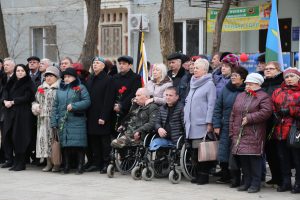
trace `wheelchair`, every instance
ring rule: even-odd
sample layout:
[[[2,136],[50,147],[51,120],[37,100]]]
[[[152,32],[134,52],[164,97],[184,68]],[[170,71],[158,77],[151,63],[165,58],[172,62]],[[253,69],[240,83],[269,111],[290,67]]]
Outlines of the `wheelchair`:
[[[130,174],[133,169],[140,163],[146,151],[146,149],[149,139],[148,140],[149,134],[147,134],[143,142],[142,142],[128,146],[124,146],[123,148],[112,148],[111,155],[111,160],[109,165],[108,166],[107,171],[107,175],[109,178],[113,178],[116,170],[117,171],[121,173],[119,174],[125,175]],[[119,138],[125,134],[122,131],[118,136],[117,138]],[[142,174],[137,174],[137,176],[141,178]]]
[[[164,147],[160,147],[156,150],[151,150],[147,147],[144,158],[140,166],[135,168],[132,172],[132,177],[137,180],[137,176],[136,172],[141,171],[139,168],[141,167],[143,168],[142,173],[142,179],[149,181],[154,177],[158,178],[169,177],[169,181],[175,184],[180,182],[181,178],[181,172],[179,160],[180,160],[180,150],[183,144],[183,135],[177,141],[176,145],[172,146]],[[158,137],[157,134],[153,135],[149,144],[156,138]]]
[[[190,181],[191,180],[195,178],[196,178],[196,173],[200,171],[200,164],[198,161],[198,149],[196,148],[192,148],[191,145],[184,144],[181,149],[180,156],[180,164],[182,172],[185,178]]]

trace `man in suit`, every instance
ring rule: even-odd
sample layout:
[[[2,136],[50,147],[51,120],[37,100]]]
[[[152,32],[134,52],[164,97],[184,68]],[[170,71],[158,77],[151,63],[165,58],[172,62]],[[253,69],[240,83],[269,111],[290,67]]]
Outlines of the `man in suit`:
[[[41,74],[39,70],[40,62],[40,58],[39,58],[35,56],[32,56],[27,59],[27,60],[30,71],[30,75],[32,80],[35,84],[35,89],[39,88],[38,87],[41,83]]]

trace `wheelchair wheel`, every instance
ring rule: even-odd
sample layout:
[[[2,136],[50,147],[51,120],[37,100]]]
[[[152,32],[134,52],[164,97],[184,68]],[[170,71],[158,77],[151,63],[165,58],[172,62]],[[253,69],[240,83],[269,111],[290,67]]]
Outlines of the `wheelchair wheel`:
[[[113,178],[114,176],[115,168],[114,170],[114,166],[115,165],[111,164],[107,167],[107,175],[109,178]]]
[[[142,177],[141,167],[137,166],[136,167],[135,166],[131,172],[131,175],[134,180],[140,180]]]
[[[142,176],[143,180],[147,181],[151,181],[153,179],[154,175],[154,170],[150,167],[146,168],[145,167],[142,171]]]
[[[131,170],[136,166],[137,162],[136,155],[136,151],[137,151],[136,147],[126,147],[124,148],[115,150],[115,161],[116,167],[121,174],[123,175],[130,174]]]
[[[155,156],[154,160],[151,161],[151,166],[154,171],[154,175],[156,178],[160,178],[167,177],[170,171],[170,159],[168,158],[169,154],[169,149],[159,149],[155,152]]]
[[[178,184],[181,180],[181,172],[175,169],[176,170],[171,170],[169,174],[169,181],[174,184]]]
[[[198,149],[188,148],[187,149],[185,143],[182,147],[180,155],[180,166],[182,170],[183,175],[189,180],[191,180],[194,178],[195,178],[197,171],[199,171],[200,167],[199,163],[197,160],[198,153]]]

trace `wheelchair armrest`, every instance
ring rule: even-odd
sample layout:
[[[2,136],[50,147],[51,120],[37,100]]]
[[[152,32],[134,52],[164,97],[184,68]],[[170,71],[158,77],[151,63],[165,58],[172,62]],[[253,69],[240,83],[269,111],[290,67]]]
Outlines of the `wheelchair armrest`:
[[[148,132],[144,138],[143,145],[144,147],[148,147],[150,144],[152,140],[152,137],[156,134],[153,132],[149,133]]]

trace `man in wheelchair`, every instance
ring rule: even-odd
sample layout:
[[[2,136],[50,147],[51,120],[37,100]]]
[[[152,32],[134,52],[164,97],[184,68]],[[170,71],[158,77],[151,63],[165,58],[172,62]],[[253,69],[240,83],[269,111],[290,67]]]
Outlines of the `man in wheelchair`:
[[[155,138],[150,144],[150,151],[154,151],[161,147],[171,147],[175,145],[180,136],[184,135],[184,115],[183,110],[184,106],[179,102],[179,95],[176,87],[172,86],[166,89],[164,93],[164,97],[166,100],[166,104],[160,107],[155,125],[155,131],[158,133],[159,137]]]
[[[123,132],[124,134],[111,142],[111,146],[114,148],[122,148],[126,146],[132,146],[140,143],[144,138],[146,134],[153,131],[158,111],[158,107],[154,102],[149,102],[150,96],[148,90],[145,88],[139,88],[136,93],[136,97],[133,99],[133,103],[128,114],[124,119],[121,126],[118,129],[119,132]]]

